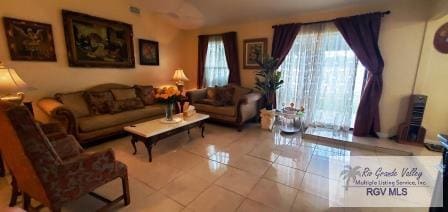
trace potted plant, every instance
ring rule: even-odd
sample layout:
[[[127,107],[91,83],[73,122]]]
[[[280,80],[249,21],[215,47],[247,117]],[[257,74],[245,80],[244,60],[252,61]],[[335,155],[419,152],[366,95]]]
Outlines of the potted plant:
[[[275,93],[277,89],[279,89],[284,82],[281,78],[281,72],[277,68],[278,59],[269,56],[265,58],[264,57],[261,61],[257,61],[261,69],[256,72],[256,88],[264,94],[266,102],[266,110],[272,110],[274,105],[275,97]]]
[[[167,121],[173,121],[173,116],[174,104],[181,100],[181,96],[182,98],[180,91],[179,91],[174,87],[169,87],[167,88],[157,89],[155,96],[156,100],[160,103],[166,105],[165,112],[165,116]]]

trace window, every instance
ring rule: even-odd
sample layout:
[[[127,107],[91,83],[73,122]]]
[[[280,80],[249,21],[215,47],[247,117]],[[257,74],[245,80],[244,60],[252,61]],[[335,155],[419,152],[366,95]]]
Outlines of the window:
[[[359,80],[364,78],[358,75],[363,75],[364,69],[333,23],[323,23],[303,26],[285,60],[279,68],[282,72],[282,77],[285,83],[277,92],[277,105],[284,106],[293,103],[298,106],[304,106],[306,111],[305,118],[305,123],[310,126],[346,130],[350,129],[359,103],[359,97],[361,92],[362,82],[359,85]]]
[[[206,57],[203,84],[205,87],[222,86],[227,85],[229,76],[229,70],[226,59],[224,46],[223,41],[221,36],[213,36],[209,38]]]

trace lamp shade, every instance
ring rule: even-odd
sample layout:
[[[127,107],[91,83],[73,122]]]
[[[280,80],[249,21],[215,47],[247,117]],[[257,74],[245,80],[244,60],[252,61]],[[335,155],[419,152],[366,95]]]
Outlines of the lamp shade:
[[[178,81],[187,81],[189,80],[184,73],[185,72],[181,69],[177,69],[174,74],[173,78],[171,79]]]
[[[29,89],[28,85],[20,78],[14,69],[6,67],[0,63],[0,94],[9,94],[17,92],[25,91],[25,90]]]

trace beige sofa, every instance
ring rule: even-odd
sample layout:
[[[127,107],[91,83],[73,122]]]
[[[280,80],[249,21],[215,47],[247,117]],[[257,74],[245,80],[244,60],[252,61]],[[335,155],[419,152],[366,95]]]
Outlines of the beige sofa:
[[[205,88],[186,92],[188,99],[191,103],[196,108],[197,112],[206,114],[210,115],[210,119],[220,122],[229,124],[237,127],[238,131],[242,130],[246,122],[256,117],[257,117],[259,109],[259,101],[262,96],[259,92],[255,92],[251,89],[238,86],[234,85],[229,85],[226,87],[233,87],[234,91],[232,95],[232,100],[230,104],[222,105],[216,105],[212,103],[207,103],[213,101],[210,101],[208,91],[211,88]]]
[[[64,103],[56,96],[51,98],[49,97],[41,99],[38,103],[38,105],[52,120],[57,121],[63,124],[67,130],[68,133],[74,135],[80,143],[84,145],[93,141],[104,138],[123,133],[123,127],[126,126],[158,118],[163,117],[165,111],[163,105],[157,104],[145,105],[144,107],[111,114],[93,114],[89,109],[89,105],[84,96],[85,92],[101,92],[116,89],[128,89],[133,87],[127,85],[117,84],[102,84],[83,91],[57,95],[67,95]]]

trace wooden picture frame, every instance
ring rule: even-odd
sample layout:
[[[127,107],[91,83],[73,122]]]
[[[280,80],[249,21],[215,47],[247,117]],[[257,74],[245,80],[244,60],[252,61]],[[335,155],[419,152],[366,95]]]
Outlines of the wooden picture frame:
[[[140,64],[143,65],[153,65],[158,66],[159,64],[159,43],[155,41],[147,40],[143,39],[139,39],[138,41],[139,45],[139,50]]]
[[[446,23],[439,27],[434,36],[434,40],[433,42],[434,46],[439,52],[444,54],[448,54],[448,23]]]
[[[123,68],[135,68],[132,25],[117,21],[109,20],[85,14],[64,10],[62,10],[65,36],[69,66],[76,67],[100,67]]]
[[[243,65],[244,69],[256,69],[260,68],[256,61],[260,60],[266,56],[267,54],[267,45],[268,39],[266,38],[258,38],[254,39],[247,39],[243,41]]]
[[[56,61],[56,57],[52,29],[50,24],[36,22],[5,17],[3,19],[7,42],[11,60],[32,61]]]

